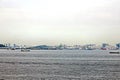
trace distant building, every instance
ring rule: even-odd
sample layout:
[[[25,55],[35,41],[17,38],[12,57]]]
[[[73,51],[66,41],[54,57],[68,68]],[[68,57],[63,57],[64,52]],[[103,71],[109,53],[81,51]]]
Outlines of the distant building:
[[[75,45],[73,46],[75,50],[81,50],[82,49],[81,45]]]
[[[104,48],[110,45],[106,43],[103,43],[102,46],[102,48]]]
[[[49,46],[45,45],[38,45],[40,46],[35,46],[30,48],[30,49],[39,50],[48,50],[49,48]]]
[[[117,45],[116,43],[116,48],[119,49],[120,49],[120,43],[118,43]]]
[[[96,45],[94,44],[89,44],[85,45],[81,48],[84,50],[95,50],[96,49]]]
[[[103,50],[107,50],[109,46],[109,44],[105,43],[103,43],[101,49]]]
[[[0,44],[0,49],[2,49],[6,48],[6,46],[2,44]]]
[[[5,45],[1,44],[0,43],[0,47],[5,47]]]

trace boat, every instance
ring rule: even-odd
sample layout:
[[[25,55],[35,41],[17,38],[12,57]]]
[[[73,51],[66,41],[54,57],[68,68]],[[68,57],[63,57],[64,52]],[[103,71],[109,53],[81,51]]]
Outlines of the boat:
[[[111,54],[120,54],[120,52],[108,52]]]
[[[21,49],[21,52],[30,52],[30,49]]]

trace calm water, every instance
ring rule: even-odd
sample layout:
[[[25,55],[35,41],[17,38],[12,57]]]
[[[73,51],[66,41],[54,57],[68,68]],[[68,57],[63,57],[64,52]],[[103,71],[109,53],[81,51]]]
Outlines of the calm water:
[[[109,54],[110,51],[108,50],[105,51],[101,50],[34,50],[30,52],[21,52],[18,50],[14,51],[8,50],[9,51],[5,50],[1,50],[0,53],[0,58],[12,58],[27,59],[67,59],[78,60],[76,59],[81,60],[120,60],[120,55],[118,54]]]
[[[110,51],[94,50],[53,50],[35,50],[28,52],[21,52],[18,50],[13,51],[9,50],[0,50],[0,79],[7,80],[120,80],[120,54],[109,54]]]

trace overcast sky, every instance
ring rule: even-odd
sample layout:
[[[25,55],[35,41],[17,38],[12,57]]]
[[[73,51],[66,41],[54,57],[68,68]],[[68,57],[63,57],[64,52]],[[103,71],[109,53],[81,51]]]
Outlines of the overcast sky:
[[[0,43],[13,43],[31,45],[37,45],[41,44],[54,45],[59,44],[61,43],[70,45],[77,44],[81,44],[96,43],[94,44],[107,43],[114,44],[120,42],[120,0],[0,0]]]

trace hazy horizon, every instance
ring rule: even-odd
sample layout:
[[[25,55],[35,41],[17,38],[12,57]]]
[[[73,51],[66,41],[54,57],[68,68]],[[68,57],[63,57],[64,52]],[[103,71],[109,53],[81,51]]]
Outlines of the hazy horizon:
[[[120,0],[0,0],[0,43],[14,43],[18,44],[35,45],[44,44],[51,45],[55,45],[60,44],[60,43],[69,45],[78,44],[88,44],[93,43],[97,44],[106,43],[115,44],[120,42]]]

